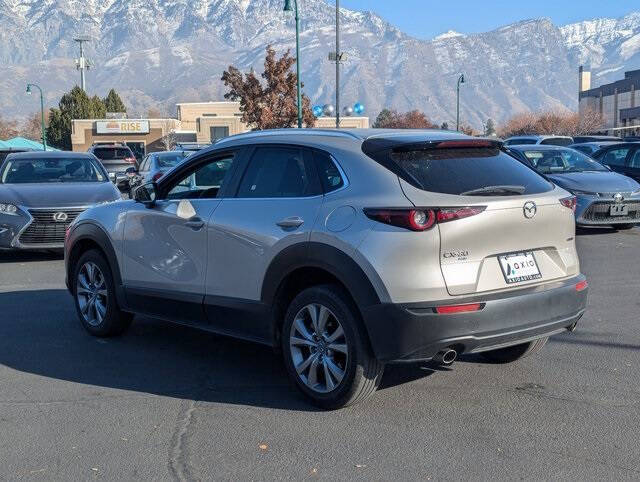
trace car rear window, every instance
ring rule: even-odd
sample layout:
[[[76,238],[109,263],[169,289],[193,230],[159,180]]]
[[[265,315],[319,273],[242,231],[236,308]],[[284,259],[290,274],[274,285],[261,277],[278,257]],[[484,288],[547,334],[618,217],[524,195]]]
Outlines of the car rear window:
[[[573,139],[569,138],[556,137],[554,138],[549,138],[545,139],[540,142],[541,145],[553,145],[566,147],[574,143]]]
[[[551,184],[533,170],[496,147],[470,148],[433,148],[413,150],[394,150],[389,155],[392,161],[400,168],[399,175],[412,184],[426,191],[457,195],[496,186],[516,186],[522,195],[548,192],[553,188]],[[403,170],[407,176],[402,175]]]
[[[134,157],[131,151],[127,148],[112,148],[106,147],[104,148],[98,148],[94,149],[93,154],[97,157],[102,160],[117,160]]]

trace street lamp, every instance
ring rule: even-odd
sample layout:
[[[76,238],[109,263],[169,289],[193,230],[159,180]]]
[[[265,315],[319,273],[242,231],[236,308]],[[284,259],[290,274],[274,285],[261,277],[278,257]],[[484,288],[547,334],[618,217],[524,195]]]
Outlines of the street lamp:
[[[41,114],[41,133],[42,137],[43,149],[45,152],[47,149],[47,143],[45,127],[44,108],[44,102],[42,89],[38,85],[27,83],[26,93],[31,94],[33,88],[37,88],[40,92]]]
[[[298,128],[302,128],[303,126],[302,104],[301,87],[300,62],[300,51],[299,28],[299,16],[297,0],[285,0],[284,11],[289,12],[295,11],[296,33],[296,58],[297,80],[297,106]]]
[[[464,74],[461,74],[458,79],[457,82],[457,95],[456,116],[456,131],[459,131],[460,121],[460,85],[464,83],[465,83],[465,79]]]

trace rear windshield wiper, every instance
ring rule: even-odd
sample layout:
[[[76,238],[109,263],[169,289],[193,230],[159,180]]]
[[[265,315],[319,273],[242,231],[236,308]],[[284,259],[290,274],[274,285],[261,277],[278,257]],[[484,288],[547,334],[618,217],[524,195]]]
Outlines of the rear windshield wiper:
[[[490,195],[500,195],[504,196],[511,195],[519,195],[524,193],[526,189],[524,186],[514,185],[499,185],[495,186],[488,186],[464,192],[459,195],[473,196]]]

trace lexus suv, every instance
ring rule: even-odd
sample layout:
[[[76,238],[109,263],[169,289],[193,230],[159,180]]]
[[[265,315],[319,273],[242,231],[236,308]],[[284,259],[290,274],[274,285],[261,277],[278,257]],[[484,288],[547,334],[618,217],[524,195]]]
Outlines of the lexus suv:
[[[309,400],[331,410],[362,401],[376,390],[387,362],[429,360],[448,365],[462,353],[477,353],[494,362],[509,363],[539,350],[551,335],[573,330],[585,311],[588,284],[580,271],[575,245],[574,197],[503,151],[501,142],[442,131],[342,130],[287,129],[243,134],[218,141],[215,145],[191,156],[157,181],[137,187],[133,200],[93,208],[79,216],[70,227],[65,244],[66,277],[81,323],[94,336],[112,336],[126,331],[134,314],[143,314],[280,348],[289,377]]]

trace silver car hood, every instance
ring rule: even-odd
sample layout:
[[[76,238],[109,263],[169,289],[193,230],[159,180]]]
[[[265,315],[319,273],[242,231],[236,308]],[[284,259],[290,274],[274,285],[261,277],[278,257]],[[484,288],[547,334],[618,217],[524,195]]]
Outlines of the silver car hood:
[[[119,192],[111,182],[90,182],[88,183],[56,183],[0,184],[0,203],[9,203],[32,208],[55,207],[84,207],[107,201],[112,201],[120,199]]]

